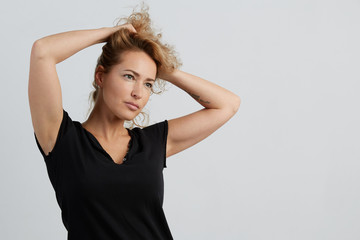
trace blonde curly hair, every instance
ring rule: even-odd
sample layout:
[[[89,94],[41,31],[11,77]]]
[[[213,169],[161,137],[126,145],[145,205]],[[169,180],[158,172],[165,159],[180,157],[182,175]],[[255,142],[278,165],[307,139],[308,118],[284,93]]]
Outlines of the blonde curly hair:
[[[116,24],[116,26],[126,24],[130,24],[135,28],[136,32],[132,32],[126,28],[122,28],[111,35],[106,39],[106,43],[102,48],[102,52],[97,61],[95,72],[96,75],[96,70],[100,65],[104,67],[104,72],[106,73],[110,71],[112,67],[120,62],[120,58],[122,53],[129,50],[139,51],[143,51],[149,55],[154,61],[157,67],[157,75],[152,93],[161,94],[165,89],[166,81],[158,78],[159,72],[171,72],[175,69],[179,68],[182,64],[175,51],[173,46],[161,42],[162,33],[155,33],[148,11],[149,7],[142,3],[140,11],[136,11],[136,6],[133,10],[132,14],[127,17],[120,18]],[[131,128],[135,125],[139,127],[144,127],[148,122],[148,113],[142,112],[130,122],[127,122]],[[90,105],[87,115],[92,111],[97,100],[99,89],[94,77],[92,85],[94,88],[89,97]]]

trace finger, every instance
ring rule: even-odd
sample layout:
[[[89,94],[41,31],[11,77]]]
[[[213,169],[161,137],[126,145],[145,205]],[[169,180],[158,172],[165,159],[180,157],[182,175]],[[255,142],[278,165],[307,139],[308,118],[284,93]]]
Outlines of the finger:
[[[129,24],[128,27],[129,30],[136,33],[137,32],[135,28],[134,28],[132,24]]]
[[[117,29],[120,29],[125,28],[132,32],[138,33],[137,32],[135,28],[134,28],[132,24],[128,23],[127,23],[125,24],[124,24],[116,26]]]

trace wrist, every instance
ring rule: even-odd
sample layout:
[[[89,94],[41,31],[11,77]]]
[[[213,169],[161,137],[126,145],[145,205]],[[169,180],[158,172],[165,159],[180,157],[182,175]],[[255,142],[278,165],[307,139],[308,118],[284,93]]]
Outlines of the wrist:
[[[165,80],[166,81],[170,82],[174,81],[174,80],[176,76],[179,72],[181,70],[175,69],[174,68],[171,72],[169,71],[165,72],[161,72],[158,77],[161,79]]]
[[[99,39],[98,43],[102,43],[106,42],[111,35],[118,30],[114,27],[102,27],[97,30],[100,30],[102,32],[102,34],[101,32],[102,37],[103,38]]]

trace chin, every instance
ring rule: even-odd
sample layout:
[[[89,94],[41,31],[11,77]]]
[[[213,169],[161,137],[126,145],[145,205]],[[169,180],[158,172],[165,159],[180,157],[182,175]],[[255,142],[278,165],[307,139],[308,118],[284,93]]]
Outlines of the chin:
[[[141,111],[140,109],[137,111],[131,111],[127,109],[117,109],[113,112],[116,113],[117,117],[120,119],[122,119],[126,121],[131,121],[137,117]]]
[[[131,121],[136,117],[132,116],[127,116],[121,115],[123,116],[119,116],[119,118],[124,120],[125,121]]]
[[[139,114],[140,113],[135,113],[137,114],[127,114],[122,116],[122,120],[123,119],[126,121],[131,121],[135,119]]]

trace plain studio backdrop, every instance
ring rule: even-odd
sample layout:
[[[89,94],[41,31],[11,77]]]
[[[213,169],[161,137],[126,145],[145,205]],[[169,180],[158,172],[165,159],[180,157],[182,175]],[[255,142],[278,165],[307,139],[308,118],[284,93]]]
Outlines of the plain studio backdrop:
[[[154,1],[147,1],[155,27],[163,32],[164,41],[174,45],[184,64],[181,70],[202,77],[229,89],[241,97],[242,103],[238,112],[228,123],[202,142],[167,159],[168,168],[164,169],[165,186],[164,209],[174,238],[182,240],[216,239],[235,240],[277,240],[360,239],[360,152],[359,73],[360,55],[360,2],[356,0],[273,0],[173,1]],[[0,230],[0,239],[65,240],[66,236],[55,194],[47,174],[45,163],[36,145],[32,126],[28,101],[28,79],[31,47],[35,40],[48,35],[66,31],[113,26],[115,18],[129,15],[138,1],[88,1],[69,1],[23,0],[2,2],[0,7],[1,41],[1,93]],[[74,120],[85,122],[95,65],[103,43],[83,50],[58,65],[57,70],[61,83],[64,108]],[[150,113],[150,124],[184,115],[200,109],[200,105],[180,89],[169,85],[167,93],[152,96],[147,108]]]

